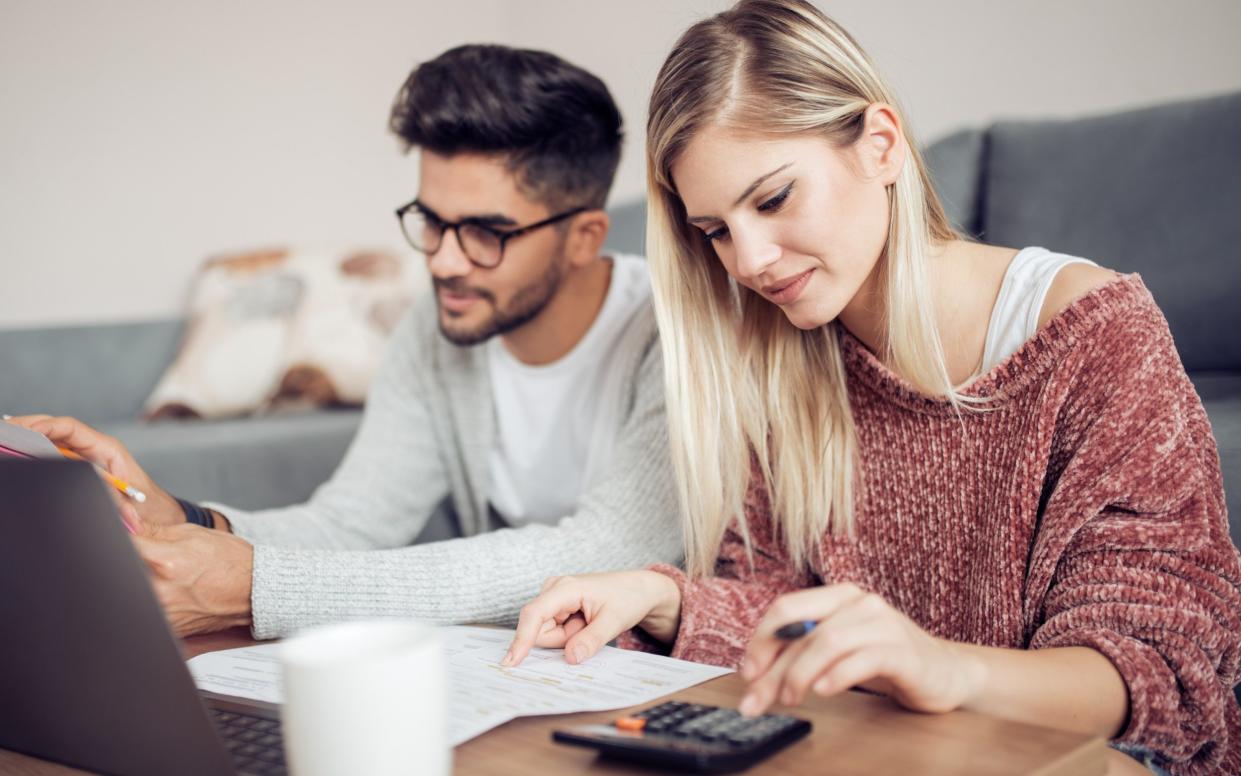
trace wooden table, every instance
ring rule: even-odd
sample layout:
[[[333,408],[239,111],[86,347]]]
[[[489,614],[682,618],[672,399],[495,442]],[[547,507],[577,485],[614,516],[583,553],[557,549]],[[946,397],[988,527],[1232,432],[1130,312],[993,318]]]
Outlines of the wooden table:
[[[1106,743],[1102,739],[1017,723],[968,712],[928,715],[906,712],[885,698],[849,691],[829,699],[814,698],[791,712],[813,721],[813,733],[746,773],[764,774],[919,774],[923,776],[981,774],[1097,775],[1105,773]],[[593,751],[551,743],[550,734],[555,728],[610,720],[622,714],[618,711],[521,718],[501,726],[456,748],[453,772],[461,776],[508,775],[549,776],[580,773],[653,775],[653,771],[597,759]],[[728,675],[675,694],[679,700],[736,707],[745,685],[736,675]],[[19,776],[68,776],[83,772],[0,749],[0,774]],[[186,658],[211,651],[254,644],[245,630],[186,639]]]

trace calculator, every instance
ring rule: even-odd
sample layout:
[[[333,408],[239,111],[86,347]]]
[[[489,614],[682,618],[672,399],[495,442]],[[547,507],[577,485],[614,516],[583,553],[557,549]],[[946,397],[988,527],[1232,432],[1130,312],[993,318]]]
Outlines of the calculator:
[[[610,724],[587,725],[553,732],[553,740],[560,743],[593,748],[605,756],[661,768],[703,773],[722,773],[743,770],[807,735],[813,727],[809,721],[787,715],[767,714],[756,717],[744,717],[734,709],[673,701],[664,703],[616,720]]]

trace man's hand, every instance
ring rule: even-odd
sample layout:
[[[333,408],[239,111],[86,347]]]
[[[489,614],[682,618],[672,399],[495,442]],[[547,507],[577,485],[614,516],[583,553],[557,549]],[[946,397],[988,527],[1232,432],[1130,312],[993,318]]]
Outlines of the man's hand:
[[[54,417],[46,415],[31,415],[10,418],[8,422],[43,434],[55,445],[68,449],[132,485],[147,496],[146,502],[140,504],[121,496],[116,502],[131,531],[141,530],[133,524],[135,517],[150,525],[165,526],[185,523],[185,516],[176,500],[153,481],[138,464],[126,448],[116,439],[106,435],[71,417]],[[109,484],[108,492],[116,493]]]
[[[179,636],[211,632],[251,623],[251,596],[253,564],[253,546],[244,540],[231,534],[183,523],[171,526],[142,525],[134,539],[138,551],[151,569],[153,587],[171,625]]]

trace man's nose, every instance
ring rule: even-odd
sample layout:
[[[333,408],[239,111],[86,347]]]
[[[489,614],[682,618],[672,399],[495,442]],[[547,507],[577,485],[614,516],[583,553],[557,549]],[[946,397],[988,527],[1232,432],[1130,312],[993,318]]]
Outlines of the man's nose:
[[[443,236],[438,250],[427,256],[428,269],[433,276],[441,278],[460,277],[468,274],[473,266],[465,254],[455,229],[448,229]]]

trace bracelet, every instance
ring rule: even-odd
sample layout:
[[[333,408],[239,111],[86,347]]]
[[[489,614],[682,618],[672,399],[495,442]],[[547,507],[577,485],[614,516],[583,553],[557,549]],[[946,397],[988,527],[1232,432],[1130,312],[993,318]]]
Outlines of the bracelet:
[[[185,515],[187,522],[201,526],[210,529],[214,528],[214,520],[211,511],[197,504],[176,497],[177,504],[179,504]]]

